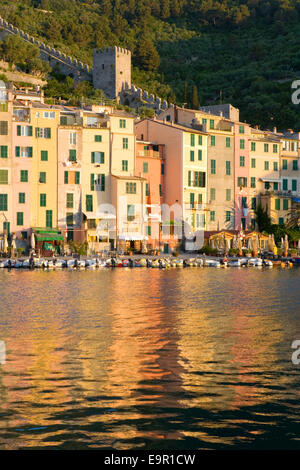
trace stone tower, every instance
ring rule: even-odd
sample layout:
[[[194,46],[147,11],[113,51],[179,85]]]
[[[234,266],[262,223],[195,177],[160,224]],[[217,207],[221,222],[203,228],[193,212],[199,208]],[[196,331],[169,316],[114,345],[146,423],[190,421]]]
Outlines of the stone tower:
[[[107,48],[94,50],[93,55],[93,84],[95,89],[102,89],[107,97],[111,99],[118,99],[121,92],[123,90],[131,87],[131,52],[127,50],[116,46]]]

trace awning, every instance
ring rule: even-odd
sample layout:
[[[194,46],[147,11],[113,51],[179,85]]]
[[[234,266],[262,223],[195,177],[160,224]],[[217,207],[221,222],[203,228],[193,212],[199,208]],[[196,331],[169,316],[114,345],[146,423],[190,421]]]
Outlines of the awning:
[[[119,238],[120,241],[139,241],[148,240],[148,237],[143,235],[139,233],[123,233],[125,234],[120,234],[118,238]]]
[[[292,197],[292,200],[295,202],[300,203],[300,198]]]
[[[64,241],[64,237],[62,235],[51,233],[47,234],[46,233],[42,234],[35,234],[37,242],[38,241],[44,241],[42,242],[51,241]]]
[[[269,182],[280,183],[281,181],[281,179],[272,178],[264,177],[266,178],[261,178],[260,177],[261,181],[265,182]]]

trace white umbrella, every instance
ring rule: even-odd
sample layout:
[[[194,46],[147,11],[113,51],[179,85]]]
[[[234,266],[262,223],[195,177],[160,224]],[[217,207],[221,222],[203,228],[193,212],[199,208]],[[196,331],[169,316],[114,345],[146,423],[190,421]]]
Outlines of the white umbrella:
[[[34,232],[32,232],[31,237],[31,247],[34,251],[35,247],[35,237]]]
[[[298,251],[300,251],[300,238],[298,241]]]
[[[8,234],[4,233],[3,245],[3,249],[4,253],[7,253],[8,246],[7,235]]]
[[[14,235],[11,242],[11,256],[14,257],[15,252],[16,248],[16,244],[15,235]]]

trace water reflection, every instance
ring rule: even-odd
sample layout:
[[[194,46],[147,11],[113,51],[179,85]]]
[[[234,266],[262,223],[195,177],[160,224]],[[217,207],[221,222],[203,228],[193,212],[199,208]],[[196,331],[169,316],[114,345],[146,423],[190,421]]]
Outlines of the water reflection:
[[[290,343],[300,335],[298,323],[300,270],[237,270],[191,269],[166,271],[137,269],[117,269],[94,272],[0,272],[0,280],[5,287],[1,296],[0,335],[7,348],[6,363],[0,366],[0,447],[13,449],[26,447],[63,448],[208,448],[273,445],[275,425],[281,444],[286,447],[296,445],[299,431],[299,412],[298,399],[299,371],[290,361]]]

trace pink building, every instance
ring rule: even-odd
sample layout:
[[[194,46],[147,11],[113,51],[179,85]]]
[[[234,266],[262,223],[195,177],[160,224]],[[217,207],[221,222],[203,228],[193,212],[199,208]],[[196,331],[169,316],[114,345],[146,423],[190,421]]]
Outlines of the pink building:
[[[250,127],[247,123],[235,122],[234,127],[235,152],[234,157],[234,173],[235,177],[234,186],[235,223],[235,229],[238,230],[242,229],[245,230],[250,227],[249,204],[250,170],[249,172],[250,165],[249,156],[249,139],[251,138]]]
[[[146,209],[147,213],[146,232],[148,239],[147,244],[149,248],[160,249],[161,229],[161,217],[160,210],[163,199],[164,189],[164,176],[165,170],[164,149],[164,145],[157,145],[147,141],[137,140],[136,143],[136,175],[146,179]]]

